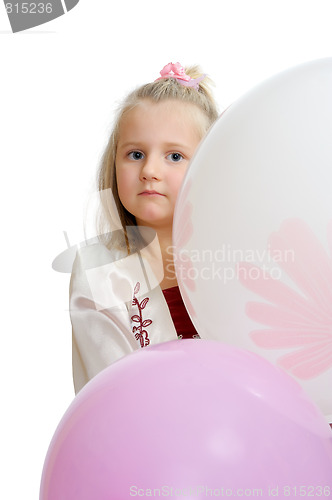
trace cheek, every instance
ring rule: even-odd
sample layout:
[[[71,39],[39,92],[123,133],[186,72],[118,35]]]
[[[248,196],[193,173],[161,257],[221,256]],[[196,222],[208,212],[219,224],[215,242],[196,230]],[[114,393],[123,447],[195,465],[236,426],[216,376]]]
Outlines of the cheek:
[[[116,170],[116,176],[118,192],[121,201],[124,203],[125,199],[129,196],[132,189],[132,180],[129,172],[125,169],[120,168],[119,170]]]
[[[186,172],[187,168],[184,169],[178,172],[169,180],[169,184],[171,188],[173,193],[174,193],[175,197],[177,197],[179,191]]]

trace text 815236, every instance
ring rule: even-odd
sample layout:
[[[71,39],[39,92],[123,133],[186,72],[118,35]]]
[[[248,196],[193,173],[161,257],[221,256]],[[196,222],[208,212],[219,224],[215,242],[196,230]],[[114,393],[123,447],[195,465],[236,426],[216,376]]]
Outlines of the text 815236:
[[[36,3],[25,2],[21,3],[5,3],[6,10],[8,14],[14,13],[23,14],[41,14],[46,13],[48,14],[52,12],[52,3]]]

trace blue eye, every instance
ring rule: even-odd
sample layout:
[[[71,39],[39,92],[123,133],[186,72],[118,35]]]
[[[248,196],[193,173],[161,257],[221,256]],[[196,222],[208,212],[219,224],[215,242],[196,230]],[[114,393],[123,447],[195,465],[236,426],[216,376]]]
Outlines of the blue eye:
[[[128,154],[128,157],[133,160],[139,160],[143,159],[144,155],[144,154],[139,151],[133,151]]]
[[[168,158],[173,162],[178,162],[184,159],[183,155],[177,152],[174,152],[170,154],[166,157]]]

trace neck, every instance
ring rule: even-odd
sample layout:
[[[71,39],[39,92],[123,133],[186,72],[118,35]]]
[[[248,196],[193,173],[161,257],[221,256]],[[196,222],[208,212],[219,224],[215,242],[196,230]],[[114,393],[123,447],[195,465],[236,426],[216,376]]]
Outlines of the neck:
[[[150,256],[149,261],[155,261],[154,265],[160,269],[162,263],[163,272],[159,272],[158,274],[160,277],[160,285],[161,289],[169,288],[177,285],[177,281],[175,272],[173,256],[173,252],[172,229],[167,227],[168,228],[154,228],[157,234],[155,251],[149,253]],[[159,261],[161,256],[162,262]]]

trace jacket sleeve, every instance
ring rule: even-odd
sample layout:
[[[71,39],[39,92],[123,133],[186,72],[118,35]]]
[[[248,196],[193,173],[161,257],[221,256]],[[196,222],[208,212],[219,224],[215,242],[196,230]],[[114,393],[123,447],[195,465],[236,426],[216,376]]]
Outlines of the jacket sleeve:
[[[73,380],[76,393],[93,377],[102,370],[125,355],[130,353],[140,348],[132,333],[129,306],[131,301],[132,285],[121,271],[121,265],[111,259],[109,250],[101,245],[93,245],[78,250],[73,266],[70,284],[70,315],[72,327]]]

